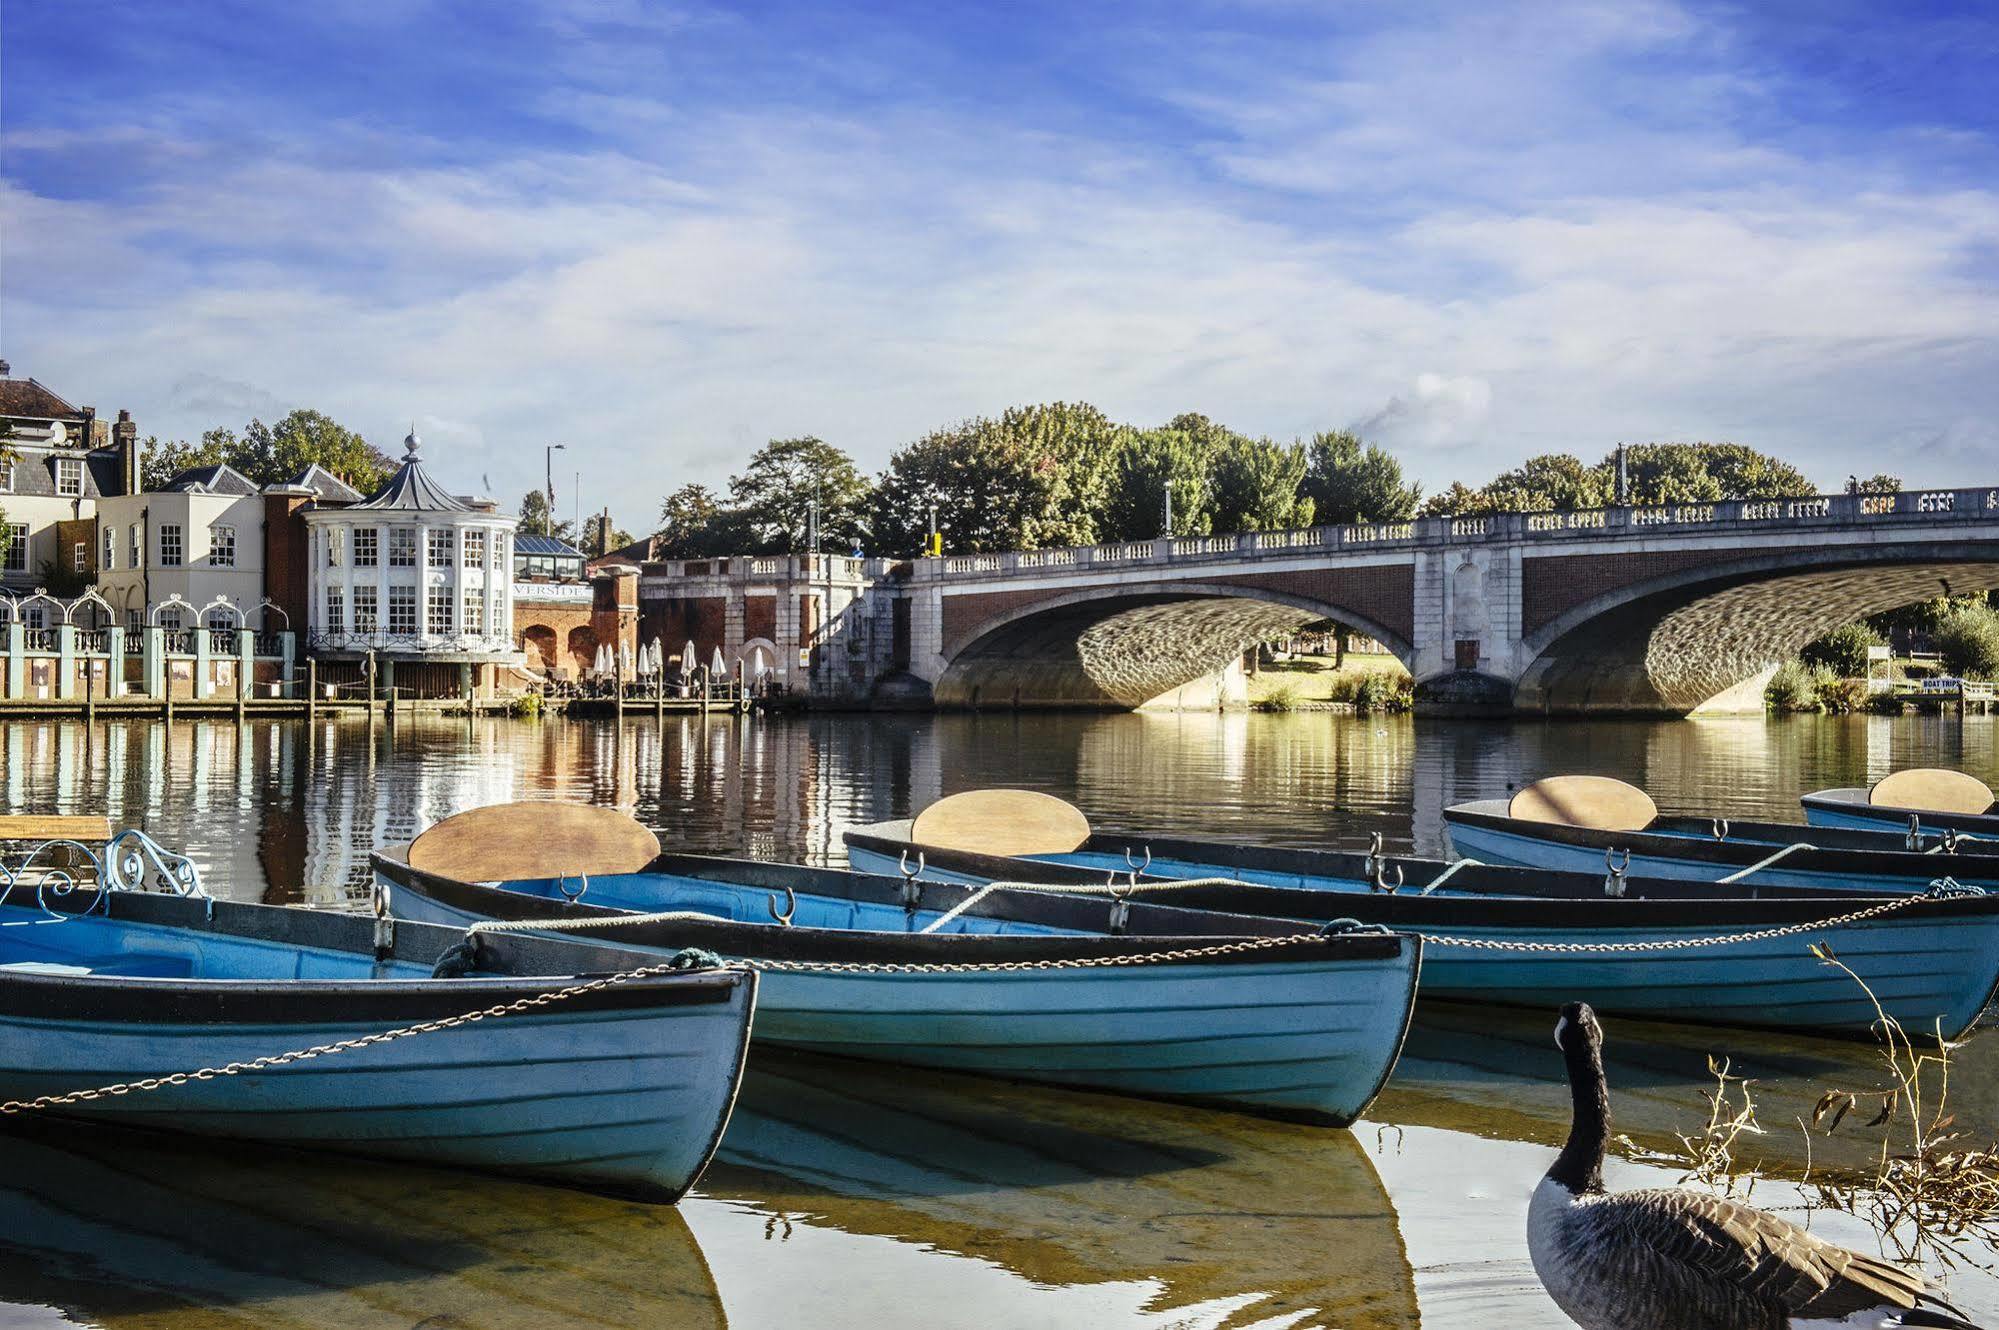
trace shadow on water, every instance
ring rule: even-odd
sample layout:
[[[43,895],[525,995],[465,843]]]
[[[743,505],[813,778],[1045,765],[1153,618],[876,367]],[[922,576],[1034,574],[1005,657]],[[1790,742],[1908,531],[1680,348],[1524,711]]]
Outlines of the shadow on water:
[[[726,1323],[713,1279],[685,1219],[675,1210],[472,1176],[45,1120],[0,1132],[0,1282],[12,1302],[42,1301],[104,1326],[349,1328],[599,1326],[721,1327]]]
[[[1145,1312],[1186,1314],[1185,1324],[1385,1327],[1417,1324],[1414,1283],[1393,1207],[1367,1155],[1352,1134],[1167,1105],[791,1055],[758,1057],[704,1194],[743,1199],[851,1232],[884,1236],[990,1262],[1043,1286],[1157,1280]]]

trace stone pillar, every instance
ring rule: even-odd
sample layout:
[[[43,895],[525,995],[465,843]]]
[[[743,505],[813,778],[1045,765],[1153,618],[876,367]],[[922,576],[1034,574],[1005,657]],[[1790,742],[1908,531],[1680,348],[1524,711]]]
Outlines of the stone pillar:
[[[193,694],[196,700],[208,698],[213,690],[210,675],[212,656],[211,631],[206,625],[199,625],[193,629],[195,648],[194,681]]]
[[[24,695],[26,686],[25,649],[25,627],[17,620],[10,620],[6,626],[6,696],[12,699],[19,699]]]
[[[76,683],[77,629],[73,623],[63,623],[57,627],[58,656],[56,697],[60,700],[73,699],[77,693]]]
[[[165,656],[165,629],[155,624],[150,624],[141,629],[144,635],[142,647],[142,674],[144,687],[148,695],[157,699],[165,699],[167,695],[167,676]]]
[[[293,631],[287,630],[278,635],[279,646],[282,662],[281,678],[286,686],[285,690],[287,694],[296,677],[296,639]]]
[[[125,695],[125,667],[126,663],[125,644],[125,631],[123,627],[114,625],[107,629],[106,637],[107,645],[106,680],[105,697],[115,699]]]
[[[254,696],[255,658],[255,635],[245,627],[239,627],[237,636],[238,652],[238,666],[237,697],[242,700]]]

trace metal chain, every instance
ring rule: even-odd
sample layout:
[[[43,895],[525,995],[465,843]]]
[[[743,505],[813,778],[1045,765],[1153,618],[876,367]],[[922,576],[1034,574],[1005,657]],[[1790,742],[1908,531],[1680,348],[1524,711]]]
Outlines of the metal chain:
[[[1474,949],[1575,954],[1673,951],[1781,938],[1845,925],[1886,915],[1923,900],[1940,899],[1945,895],[1933,883],[1932,891],[1902,897],[1831,918],[1712,938],[1695,937],[1627,943],[1577,943],[1517,941],[1423,933],[1427,944]]]
[[[1213,945],[1100,957],[984,962],[811,962],[737,958],[731,963],[760,972],[847,974],[890,974],[1012,972],[1051,969],[1065,970],[1132,966],[1234,955],[1290,946],[1319,943],[1336,934],[1314,932],[1246,939]]]
[[[693,971],[696,967],[677,956],[671,961],[589,980],[568,987],[461,1014],[325,1044],[244,1061],[32,1099],[0,1101],[0,1115],[10,1115],[122,1096],[134,1091],[146,1092],[268,1069],[395,1041],[414,1035],[437,1032],[536,1009],[634,980]]]

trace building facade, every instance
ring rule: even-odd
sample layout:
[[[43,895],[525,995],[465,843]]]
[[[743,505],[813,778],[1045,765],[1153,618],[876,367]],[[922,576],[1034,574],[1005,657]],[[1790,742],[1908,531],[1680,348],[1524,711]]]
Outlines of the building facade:
[[[517,684],[522,655],[515,645],[512,572],[515,517],[500,513],[490,501],[454,496],[429,477],[419,457],[420,442],[413,432],[405,441],[406,458],[378,492],[346,507],[308,503],[300,510],[307,537],[304,553],[309,650],[335,683],[370,682],[420,696],[486,695]]]
[[[98,540],[93,526],[97,505],[103,498],[132,493],[137,487],[136,426],[123,410],[114,423],[98,418],[93,407],[77,407],[35,379],[12,379],[7,363],[0,360],[0,424],[7,436],[0,445],[12,453],[12,461],[0,461],[0,590],[18,597],[41,587],[78,589],[95,578]]]
[[[271,613],[265,603],[266,503],[261,488],[225,464],[184,471],[160,490],[106,498],[97,504],[97,587],[128,631],[152,623],[171,630],[200,626],[220,630],[248,627],[254,631],[274,631],[288,626],[282,613]]]

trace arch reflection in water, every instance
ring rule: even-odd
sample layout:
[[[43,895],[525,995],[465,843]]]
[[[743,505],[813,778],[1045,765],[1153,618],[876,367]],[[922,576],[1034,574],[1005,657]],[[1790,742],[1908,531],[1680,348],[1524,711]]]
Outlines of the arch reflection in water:
[[[1392,1207],[1366,1152],[1350,1133],[1321,1131],[1231,1115],[794,1055],[762,1056],[752,1065],[721,1153],[702,1184],[704,1194],[773,1208],[852,1233],[888,1237],[990,1262],[1039,1285],[1151,1284],[1143,1310],[1189,1326],[1396,1327],[1417,1325],[1414,1283]]]
[[[283,1327],[289,1330],[404,1330],[417,1324],[531,1330],[550,1326],[721,1328],[726,1322],[708,1265],[678,1211],[456,1173],[384,1166],[236,1146],[225,1153],[167,1136],[35,1121],[0,1133],[0,1283],[10,1301],[39,1300],[104,1327]]]

